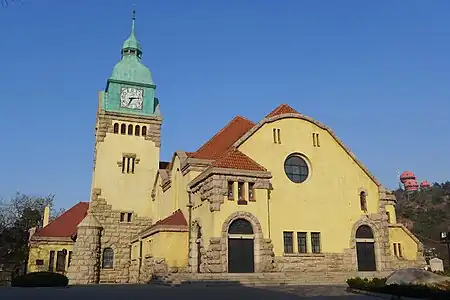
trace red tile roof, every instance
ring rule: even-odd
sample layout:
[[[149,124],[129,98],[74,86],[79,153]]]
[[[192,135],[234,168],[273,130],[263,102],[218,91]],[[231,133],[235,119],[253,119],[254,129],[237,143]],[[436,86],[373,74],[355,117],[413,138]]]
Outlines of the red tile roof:
[[[62,214],[46,226],[43,228],[38,230],[34,235],[41,237],[71,237],[77,230],[77,226],[84,218],[87,214],[87,211],[89,207],[89,202],[80,202]]]
[[[262,171],[266,171],[266,169],[253,160],[243,153],[233,147],[228,150],[211,165],[214,167],[239,169],[243,170]]]
[[[281,104],[266,116],[266,118],[268,118],[279,115],[284,114],[290,113],[294,113],[299,114],[297,111],[288,105],[286,104]]]
[[[211,159],[216,159],[227,150],[240,138],[254,126],[255,124],[249,120],[241,116],[237,116],[231,121],[215,135],[195,152],[190,156],[196,158]]]
[[[153,224],[148,228],[152,228],[157,226],[160,225],[165,226],[163,225],[172,226],[170,225],[177,226],[186,226],[188,225],[186,220],[181,210],[179,208],[178,210],[174,212],[169,216],[164,219],[160,220]]]

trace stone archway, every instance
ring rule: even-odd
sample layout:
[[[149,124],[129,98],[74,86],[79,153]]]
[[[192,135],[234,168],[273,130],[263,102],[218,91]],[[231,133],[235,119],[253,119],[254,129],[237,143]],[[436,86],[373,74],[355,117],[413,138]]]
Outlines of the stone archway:
[[[358,271],[376,271],[376,265],[375,244],[374,235],[372,230],[370,226],[366,225],[362,225],[358,227],[355,235],[356,241],[356,251]]]
[[[235,219],[230,225],[228,231],[228,253],[227,257],[228,261],[228,273],[254,273],[254,234],[252,226],[250,222],[244,219]]]
[[[228,241],[230,227],[235,221],[239,219],[244,220],[251,224],[252,229],[253,233],[254,263],[254,272],[259,272],[263,271],[261,262],[263,261],[262,254],[262,248],[265,242],[263,236],[261,225],[255,216],[248,212],[239,211],[232,214],[226,219],[222,226],[222,233],[221,244],[223,245],[222,250],[222,262],[223,272],[229,272],[229,264],[228,260],[229,248],[229,239]]]
[[[373,251],[375,259],[375,266],[376,270],[381,271],[386,268],[386,256],[387,254],[385,249],[389,249],[389,238],[385,228],[384,227],[377,214],[373,214],[369,215],[366,215],[353,224],[352,232],[351,233],[350,245],[352,255],[352,259],[355,271],[358,271],[358,247],[368,246],[365,251],[371,251],[370,249],[373,245]],[[372,245],[362,245],[358,243],[372,243]],[[367,229],[368,227],[373,235],[369,238],[370,235]],[[358,232],[361,227],[363,229]],[[363,236],[367,236],[367,238],[363,238]]]

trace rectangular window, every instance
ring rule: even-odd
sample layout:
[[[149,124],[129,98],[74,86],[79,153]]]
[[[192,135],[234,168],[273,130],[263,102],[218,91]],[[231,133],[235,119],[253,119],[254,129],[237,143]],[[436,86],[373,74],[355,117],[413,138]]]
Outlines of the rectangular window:
[[[284,253],[293,253],[293,232],[283,232],[284,248]]]
[[[277,143],[276,129],[274,127],[273,132],[273,142],[276,143]]]
[[[68,267],[70,267],[72,258],[72,251],[69,251],[68,263]]]
[[[55,251],[50,251],[49,256],[49,272],[53,272],[54,270],[54,263]]]
[[[316,147],[316,142],[315,135],[317,134],[313,133],[312,134],[313,147]]]
[[[312,253],[321,253],[321,247],[320,232],[312,232],[311,235],[311,241]]]
[[[307,253],[307,233],[305,232],[297,232],[297,236],[298,250],[299,253]]]
[[[387,222],[390,223],[391,223],[390,213],[388,212],[386,212],[387,218]]]
[[[319,135],[320,134],[316,133],[316,143],[317,147],[320,147],[320,142]]]
[[[398,257],[397,244],[398,243],[393,243],[394,255],[394,256]]]
[[[65,270],[65,264],[66,256],[64,252],[62,251],[57,251],[57,255],[56,270],[58,272],[64,272]]]
[[[238,182],[238,200],[245,200],[244,187],[244,182]]]
[[[254,183],[249,182],[248,185],[249,201],[255,201],[255,194]]]
[[[120,222],[125,222],[125,213],[120,213]]]
[[[401,257],[403,257],[402,252],[401,244],[399,243],[397,243],[398,252],[398,256]]]
[[[280,129],[277,129],[277,140],[280,145],[281,143]]]
[[[127,222],[131,222],[132,220],[132,213],[127,213]]]
[[[313,147],[320,147],[320,145],[319,134],[317,133],[312,133],[313,145]]]
[[[230,181],[228,181],[228,199],[230,200],[234,200],[234,182]]]
[[[122,173],[125,173],[126,157],[123,157],[122,160],[122,167],[121,165],[122,169]]]
[[[36,265],[39,266],[45,265],[44,264],[44,260],[40,259],[37,259],[35,262]]]
[[[129,155],[131,154],[127,154],[122,156],[122,173],[127,173],[127,174],[131,173],[133,174],[135,173],[135,169],[136,159],[135,155],[131,156]]]

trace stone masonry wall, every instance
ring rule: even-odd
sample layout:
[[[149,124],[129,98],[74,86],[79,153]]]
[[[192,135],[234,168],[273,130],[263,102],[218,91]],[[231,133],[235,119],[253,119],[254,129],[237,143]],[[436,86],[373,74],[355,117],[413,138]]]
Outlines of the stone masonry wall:
[[[131,250],[130,246],[131,238],[152,224],[149,218],[140,217],[133,212],[131,223],[120,222],[120,215],[121,211],[112,210],[111,205],[107,204],[106,200],[100,197],[101,193],[100,189],[94,189],[94,194],[91,203],[91,209],[92,213],[97,219],[103,228],[101,239],[101,254],[105,248],[109,247],[114,250],[114,267],[111,269],[100,269],[100,282],[111,283],[128,283],[130,280]]]

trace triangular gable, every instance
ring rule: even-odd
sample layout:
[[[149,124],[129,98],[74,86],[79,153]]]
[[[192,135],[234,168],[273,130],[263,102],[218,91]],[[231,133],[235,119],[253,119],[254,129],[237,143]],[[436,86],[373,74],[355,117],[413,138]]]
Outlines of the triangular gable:
[[[286,104],[282,104],[277,107],[265,117],[267,118],[274,117],[274,116],[290,113],[300,114],[297,111],[290,106]]]

